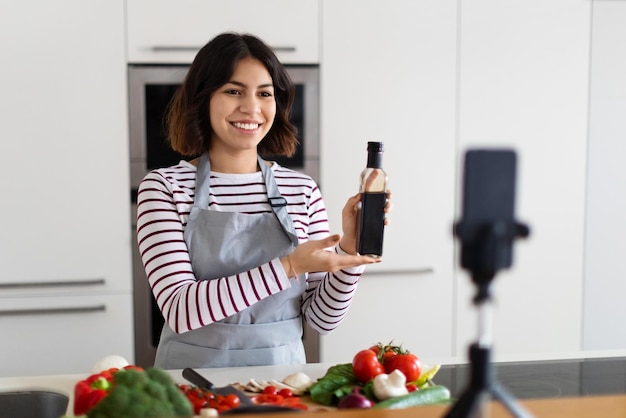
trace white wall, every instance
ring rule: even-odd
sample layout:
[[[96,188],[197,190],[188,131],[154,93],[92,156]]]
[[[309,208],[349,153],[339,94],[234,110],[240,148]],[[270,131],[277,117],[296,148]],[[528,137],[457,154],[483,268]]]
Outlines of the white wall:
[[[530,0],[507,2],[496,0],[461,2],[460,21],[459,105],[458,151],[477,146],[508,146],[517,149],[519,157],[517,203],[517,217],[532,227],[529,240],[515,242],[514,267],[497,275],[494,284],[495,311],[494,316],[495,355],[499,360],[577,355],[580,349],[582,315],[585,179],[586,161],[591,2],[566,0]],[[476,317],[468,303],[474,289],[463,273],[457,274],[458,298],[458,351],[462,350],[475,336]]]
[[[626,293],[626,264],[623,259],[626,252],[626,166],[624,162],[626,149],[626,2],[612,1],[595,1],[593,9],[592,56],[591,64],[589,142],[588,156],[586,229],[583,348],[603,352],[623,351],[626,347],[626,334],[622,326],[626,317],[626,305],[623,300]]]

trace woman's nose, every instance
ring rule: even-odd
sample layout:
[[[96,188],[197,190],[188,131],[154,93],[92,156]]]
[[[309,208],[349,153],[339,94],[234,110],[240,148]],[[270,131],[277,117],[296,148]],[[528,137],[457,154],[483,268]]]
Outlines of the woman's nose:
[[[252,114],[259,112],[261,107],[260,104],[260,100],[255,96],[249,95],[251,96],[246,96],[242,99],[241,103],[240,108],[243,113]]]

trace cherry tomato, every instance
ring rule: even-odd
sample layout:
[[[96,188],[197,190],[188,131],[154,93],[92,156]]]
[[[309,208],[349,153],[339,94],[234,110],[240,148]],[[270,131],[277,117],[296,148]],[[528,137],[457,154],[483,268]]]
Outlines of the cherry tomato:
[[[206,408],[212,408],[218,410],[218,412],[224,412],[240,406],[240,399],[234,394],[220,395],[208,390],[197,387],[190,386],[182,383],[179,388],[184,394],[190,402],[193,407],[195,415],[199,414],[201,409]]]
[[[227,406],[231,408],[235,408],[239,406],[240,406],[240,399],[237,395],[233,394],[228,394],[223,397],[223,399],[219,403]]]
[[[376,352],[368,348],[357,353],[353,359],[352,366],[353,364],[353,370],[356,377],[361,383],[365,383],[371,380],[378,375],[385,372],[383,365],[379,361]]]
[[[264,394],[276,395],[278,392],[277,388],[275,386],[271,385],[269,385],[264,388],[262,392]]]
[[[253,397],[253,401],[257,404],[265,404],[282,405],[284,399],[285,398],[277,394],[267,394],[263,393],[261,394]]]
[[[293,397],[289,398],[285,398],[281,406],[285,406],[291,408],[302,410],[308,410],[308,406],[300,402],[300,398],[298,397]]]
[[[384,365],[384,371],[388,374],[397,369],[401,371],[406,377],[406,382],[414,382],[421,376],[422,365],[420,359],[412,353],[401,353],[387,359]]]
[[[282,388],[278,393],[279,395],[284,397],[285,398],[290,398],[294,396],[292,390],[288,388]]]

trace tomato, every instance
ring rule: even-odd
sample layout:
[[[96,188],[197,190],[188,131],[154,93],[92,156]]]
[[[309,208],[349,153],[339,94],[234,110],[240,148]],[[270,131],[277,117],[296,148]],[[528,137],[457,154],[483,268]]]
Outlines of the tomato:
[[[262,394],[254,396],[253,399],[254,403],[259,404],[265,404],[282,405],[284,401],[284,397],[281,396],[277,394],[268,394],[262,393]]]
[[[235,408],[239,406],[240,406],[240,398],[235,394],[226,394],[220,401],[220,404],[226,406],[230,408]]]
[[[384,369],[387,374],[388,374],[397,369],[401,371],[406,377],[406,382],[414,382],[421,376],[422,365],[420,359],[412,353],[400,353],[385,360]]]
[[[380,362],[381,360],[383,364],[389,358],[396,355],[397,354],[394,350],[393,346],[388,345],[383,347],[382,344],[379,344],[368,348],[373,351],[377,354]],[[384,354],[380,354],[382,350],[384,350]]]
[[[276,395],[278,392],[278,391],[276,387],[272,385],[269,385],[265,387],[262,392],[264,394]]]
[[[283,406],[295,409],[304,410],[308,410],[308,406],[305,404],[301,403],[300,398],[295,396],[289,398],[285,398],[283,403],[282,406]]]
[[[369,349],[365,349],[357,353],[353,359],[352,366],[353,364],[353,370],[356,377],[361,383],[365,383],[371,380],[378,375],[385,372],[383,364],[381,364],[375,351]]]
[[[308,410],[308,406],[300,402],[300,398],[292,395],[291,390],[288,390],[290,396],[283,396],[283,394],[287,395],[287,392],[283,392],[285,389],[278,391],[278,394],[270,394],[262,393],[258,395],[252,397],[253,402],[258,405],[266,404],[289,407],[289,408],[303,410]]]
[[[190,402],[196,415],[199,414],[201,409],[206,408],[212,408],[218,410],[218,412],[225,412],[229,410],[240,406],[240,400],[237,395],[234,394],[220,395],[208,390],[180,383],[179,388]]]
[[[406,385],[408,392],[412,392],[418,390],[418,387],[415,385],[410,383]]]
[[[284,397],[285,398],[290,398],[294,396],[292,390],[288,388],[282,388],[278,393],[279,395]]]

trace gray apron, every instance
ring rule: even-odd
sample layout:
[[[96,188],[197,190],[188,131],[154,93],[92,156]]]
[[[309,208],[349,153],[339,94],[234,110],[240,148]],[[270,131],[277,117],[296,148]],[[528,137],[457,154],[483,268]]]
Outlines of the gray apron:
[[[166,323],[163,328],[154,366],[170,369],[247,366],[279,364],[302,364],[306,362],[302,338],[301,297],[306,287],[305,280],[290,280],[291,287],[258,302],[236,314],[198,329],[179,334],[175,333]],[[190,253],[192,268],[197,280],[210,280],[247,271],[278,257],[282,257],[292,252],[298,242],[292,220],[288,214],[285,199],[281,196],[271,170],[259,156],[258,162],[262,172],[272,213],[250,215],[236,212],[223,212],[208,210],[210,165],[206,152],[199,160],[196,176],[195,198],[184,233],[184,238]]]

